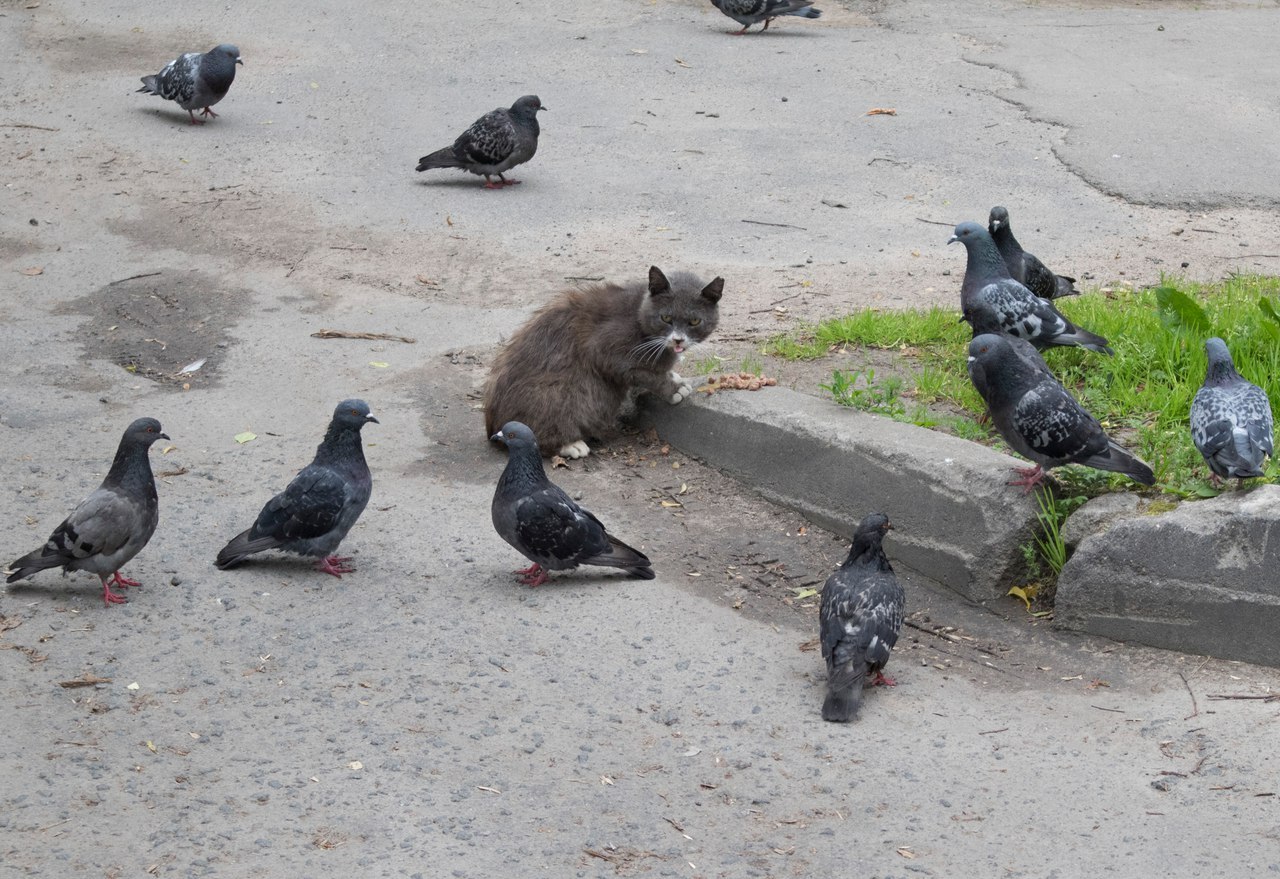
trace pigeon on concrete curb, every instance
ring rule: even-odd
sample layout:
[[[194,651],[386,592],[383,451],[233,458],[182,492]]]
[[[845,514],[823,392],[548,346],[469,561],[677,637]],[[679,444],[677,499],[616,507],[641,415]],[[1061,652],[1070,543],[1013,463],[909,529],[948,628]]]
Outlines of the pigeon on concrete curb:
[[[655,577],[650,560],[642,553],[612,536],[595,516],[575,503],[566,493],[547,479],[534,433],[526,425],[513,421],[506,424],[490,438],[508,446],[508,462],[499,480],[491,506],[493,524],[498,535],[534,563],[528,568],[517,571],[526,585],[537,586],[548,581],[548,571],[573,569],[581,565],[590,565],[623,568],[635,578],[651,579]]]
[[[517,100],[509,109],[498,108],[479,118],[450,146],[422,157],[416,168],[417,172],[439,168],[457,168],[485,177],[485,188],[494,190],[522,182],[504,177],[504,172],[531,159],[536,151],[540,130],[536,114],[545,109],[536,95],[526,95]],[[496,174],[500,181],[496,184],[489,178]]]
[[[11,563],[7,583],[13,583],[48,568],[61,567],[65,570],[84,570],[97,574],[102,584],[104,605],[126,602],[125,596],[110,591],[112,583],[121,587],[140,586],[139,582],[122,576],[119,570],[145,547],[153,535],[158,523],[158,498],[147,451],[156,440],[169,438],[154,418],[139,418],[129,425],[122,437],[110,469],[100,487],[83,500],[53,532],[44,546]]]
[[[992,309],[1007,333],[1026,339],[1040,349],[1051,346],[1078,346],[1109,355],[1114,353],[1104,338],[1076,326],[1058,311],[1050,301],[1034,295],[1025,286],[1013,279],[989,232],[977,223],[967,222],[956,226],[948,244],[959,240],[967,249],[967,263],[961,291],[961,307],[966,315],[984,308]]]
[[[1191,406],[1190,421],[1193,440],[1212,472],[1215,483],[1226,478],[1245,479],[1264,475],[1265,456],[1274,454],[1273,418],[1269,399],[1263,389],[1247,381],[1236,371],[1230,352],[1221,338],[1213,337],[1205,342],[1208,364],[1206,377]]]
[[[230,44],[222,44],[205,53],[187,53],[170,62],[156,75],[142,77],[143,87],[136,91],[155,95],[174,101],[182,108],[188,110],[192,125],[204,124],[205,120],[196,118],[194,110],[201,109],[201,116],[217,118],[218,114],[210,108],[225,97],[235,78],[236,65],[243,64],[238,47]]]
[[[972,382],[986,402],[992,421],[1006,442],[1016,451],[1036,463],[1035,468],[1016,468],[1021,478],[1007,484],[1025,486],[1027,492],[1042,480],[1047,469],[1070,463],[1121,473],[1145,485],[1154,485],[1154,474],[1149,466],[1110,439],[1099,424],[1053,376],[1037,353],[1004,335],[985,334],[974,337],[969,346],[968,369]],[[1028,360],[1031,353],[1041,362],[1037,365]]]
[[[332,555],[364,510],[371,495],[371,475],[363,453],[361,429],[368,422],[379,423],[363,400],[349,399],[339,403],[312,463],[299,472],[284,491],[271,499],[262,509],[252,527],[233,538],[218,554],[214,565],[222,570],[239,564],[252,554],[272,549],[318,558],[316,569],[339,578],[356,570],[346,564],[351,558]]]
[[[750,26],[763,21],[764,25],[761,32],[766,31],[774,18],[781,16],[796,16],[811,19],[820,17],[821,11],[813,7],[813,0],[711,0],[712,4],[725,15],[742,24],[742,30],[728,32],[735,35],[744,35]]]
[[[992,207],[989,217],[988,229],[1012,277],[1024,285],[1036,295],[1049,300],[1080,294],[1074,286],[1075,279],[1067,276],[1057,275],[1050,270],[1034,255],[1024,251],[1012,233],[1007,209],[1001,206]]]
[[[872,684],[896,685],[882,673],[904,622],[905,595],[882,548],[882,539],[893,526],[883,513],[873,513],[864,518],[855,533],[847,559],[827,580],[821,592],[820,619],[820,641],[828,672],[827,690],[822,710],[823,720],[847,723],[857,715],[868,673],[876,673]]]

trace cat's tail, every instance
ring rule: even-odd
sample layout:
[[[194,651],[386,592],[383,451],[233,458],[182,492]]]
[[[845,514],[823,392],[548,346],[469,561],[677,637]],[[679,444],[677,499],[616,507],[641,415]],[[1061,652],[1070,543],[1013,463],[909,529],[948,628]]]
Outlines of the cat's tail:
[[[595,556],[582,560],[582,564],[622,568],[634,577],[649,580],[656,578],[651,563],[647,556],[619,540],[606,532],[606,538],[609,542],[608,550]]]
[[[415,170],[419,172],[430,169],[462,167],[462,164],[457,157],[452,146],[435,151],[421,158]]]

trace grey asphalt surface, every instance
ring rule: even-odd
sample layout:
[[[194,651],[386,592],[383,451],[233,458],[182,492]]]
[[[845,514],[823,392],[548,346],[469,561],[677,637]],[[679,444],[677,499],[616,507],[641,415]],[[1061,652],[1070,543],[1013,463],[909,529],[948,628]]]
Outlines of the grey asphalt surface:
[[[0,464],[9,496],[7,559],[29,551],[101,479],[124,424],[143,413],[161,419],[174,448],[156,450],[162,525],[127,573],[147,583],[124,606],[103,609],[94,577],[46,575],[1,594],[0,876],[1076,876],[1232,876],[1280,873],[1276,702],[1208,698],[1276,693],[1277,671],[1071,637],[960,604],[905,570],[912,609],[928,611],[890,663],[901,686],[870,693],[859,724],[837,728],[818,719],[823,677],[811,609],[745,591],[740,557],[794,559],[820,581],[840,547],[690,461],[638,448],[554,475],[658,567],[651,584],[590,573],[529,592],[508,574],[520,560],[491,532],[487,506],[503,457],[485,445],[474,393],[497,342],[569,277],[632,278],[653,263],[726,276],[722,334],[772,332],[755,314],[795,283],[791,321],[861,305],[954,302],[962,259],[942,246],[949,224],[1006,203],[1022,242],[1056,268],[1103,282],[1149,283],[1171,269],[1202,278],[1279,267],[1274,69],[1257,62],[1276,26],[1276,4],[827,4],[821,22],[785,22],[763,37],[726,37],[729,20],[696,2],[389,4],[246,8],[43,0],[0,5],[0,50],[11,62],[0,81],[0,273],[9,343],[0,354]],[[336,400],[362,395],[382,422],[366,431],[375,497],[346,544],[360,571],[337,582],[287,558],[218,573],[211,557],[310,456]],[[413,174],[416,157],[446,144],[480,113],[533,91],[545,101],[543,145],[515,188],[491,193],[460,173]],[[192,129],[183,111],[132,90],[176,53],[236,41],[246,63],[214,123]],[[311,339],[321,327],[404,334],[417,343]],[[63,689],[88,673],[110,682]]]

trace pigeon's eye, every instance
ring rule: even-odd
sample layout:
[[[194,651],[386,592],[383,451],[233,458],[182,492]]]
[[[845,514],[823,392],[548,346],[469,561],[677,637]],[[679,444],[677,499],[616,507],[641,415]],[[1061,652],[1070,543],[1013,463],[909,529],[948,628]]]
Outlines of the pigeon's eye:
[[[688,319],[688,325],[692,327],[697,326],[701,323],[701,319],[697,317]]]
[[[659,316],[663,322],[667,324],[671,324],[673,320],[672,315],[668,314],[663,314]]]
[[[350,414],[358,416],[360,414],[357,410],[353,409],[349,411],[352,413]]]
[[[148,427],[147,426],[146,431],[150,433],[154,433],[155,429],[152,427]]]

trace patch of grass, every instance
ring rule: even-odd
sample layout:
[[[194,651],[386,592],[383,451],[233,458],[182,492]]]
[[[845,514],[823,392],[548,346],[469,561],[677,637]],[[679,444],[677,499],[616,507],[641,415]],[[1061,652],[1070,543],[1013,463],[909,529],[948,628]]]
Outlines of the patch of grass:
[[[692,361],[690,365],[690,371],[692,375],[699,376],[706,376],[721,371],[725,358],[719,356],[714,354],[709,354]]]
[[[882,376],[878,382],[875,369],[868,368],[864,371],[848,372],[835,370],[830,384],[819,386],[832,394],[837,403],[861,410],[896,416],[905,415],[905,406],[900,397],[906,381],[901,377],[893,374]]]
[[[1073,348],[1054,348],[1043,353],[1052,371],[1113,437],[1151,464],[1161,489],[1184,497],[1216,495],[1208,483],[1208,469],[1191,441],[1188,423],[1191,401],[1204,380],[1206,364],[1203,342],[1210,335],[1222,336],[1232,352],[1238,370],[1280,404],[1280,277],[1241,275],[1209,286],[1167,277],[1155,289],[1097,292],[1055,303],[1072,321],[1109,339],[1116,353],[1112,358]],[[846,348],[895,349],[904,356],[902,374],[911,376],[892,396],[905,393],[926,404],[945,403],[978,417],[985,407],[968,379],[966,349],[971,334],[967,325],[957,322],[957,310],[936,308],[888,312],[870,309],[825,321],[798,334],[771,340],[766,353],[788,358],[809,359]],[[888,378],[867,373],[824,386],[839,402],[978,439],[990,439],[994,433],[967,419],[948,425],[943,418],[893,405],[886,394]],[[1078,468],[1062,468],[1054,474],[1073,485],[1072,493],[1095,495],[1109,486],[1133,487],[1124,477]],[[1270,460],[1266,479],[1280,478],[1280,463]]]

